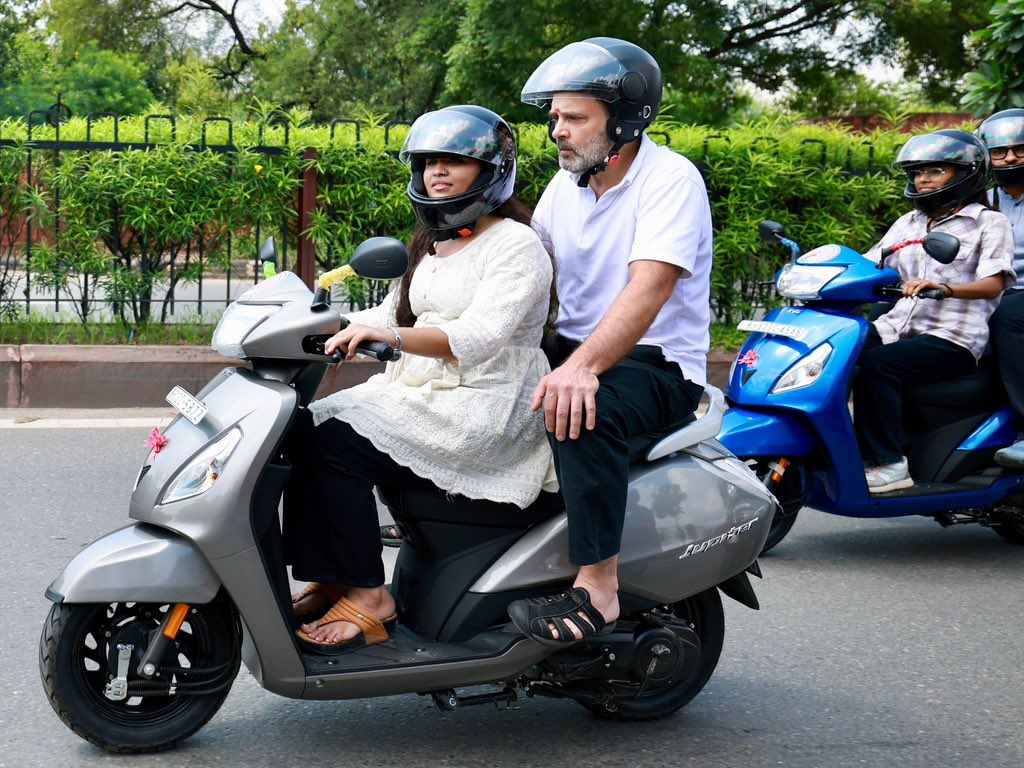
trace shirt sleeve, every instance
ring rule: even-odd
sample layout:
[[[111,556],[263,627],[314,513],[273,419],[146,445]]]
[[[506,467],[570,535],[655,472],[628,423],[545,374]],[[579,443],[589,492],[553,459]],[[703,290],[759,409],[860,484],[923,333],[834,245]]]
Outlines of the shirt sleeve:
[[[710,250],[707,244],[710,233],[711,214],[707,193],[699,174],[675,173],[655,173],[645,181],[639,197],[636,228],[628,261],[649,260],[665,262],[679,267],[684,271],[683,278],[689,278],[694,272],[698,258]]]
[[[396,280],[394,286],[379,305],[362,310],[344,314],[351,323],[381,328],[387,328],[395,323],[395,310],[401,280]]]
[[[484,273],[469,305],[458,318],[438,326],[448,337],[450,348],[459,365],[469,367],[479,364],[494,356],[508,342],[523,320],[538,303],[549,301],[552,272],[551,260],[538,238],[527,232],[525,237],[514,239],[503,238],[488,251]]]
[[[979,218],[979,259],[975,279],[980,280],[990,276],[1002,274],[1004,279],[1004,289],[1011,287],[1016,283],[1016,275],[1013,264],[1014,246],[1013,235],[1009,220],[1001,213],[994,211],[985,211]]]

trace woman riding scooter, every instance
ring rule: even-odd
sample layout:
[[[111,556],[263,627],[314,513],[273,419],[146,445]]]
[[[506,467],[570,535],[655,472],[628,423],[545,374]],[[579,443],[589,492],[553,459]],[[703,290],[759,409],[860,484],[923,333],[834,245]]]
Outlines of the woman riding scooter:
[[[915,208],[897,220],[878,244],[865,255],[876,262],[883,258],[883,250],[897,246],[885,265],[896,269],[902,278],[904,298],[872,325],[859,360],[859,373],[854,385],[854,419],[869,492],[877,495],[913,486],[904,450],[903,395],[911,384],[959,377],[973,370],[988,341],[988,321],[1004,289],[1014,284],[1012,233],[1006,217],[990,209],[985,191],[988,181],[989,159],[985,146],[972,134],[954,130],[943,130],[911,138],[899,153],[895,164],[908,175],[904,195]],[[961,245],[956,260],[944,265],[928,257],[919,241],[931,231],[944,231],[959,238]],[[917,297],[923,290],[942,290],[943,301],[924,301]]]
[[[351,360],[359,344],[380,340],[403,352],[402,357],[368,382],[310,404],[311,419],[295,442],[305,459],[291,487],[284,536],[296,579],[312,583],[292,599],[297,618],[320,617],[297,632],[307,649],[330,654],[387,640],[395,617],[395,601],[385,587],[374,483],[437,487],[447,493],[526,508],[546,489],[557,489],[542,419],[530,411],[530,394],[549,369],[539,344],[548,314],[552,262],[530,224],[530,211],[513,196],[516,173],[516,145],[509,127],[497,114],[476,106],[458,106],[424,114],[411,128],[399,158],[412,167],[407,193],[419,221],[410,246],[410,269],[380,306],[348,315],[349,325],[326,342],[327,355],[338,349]]]

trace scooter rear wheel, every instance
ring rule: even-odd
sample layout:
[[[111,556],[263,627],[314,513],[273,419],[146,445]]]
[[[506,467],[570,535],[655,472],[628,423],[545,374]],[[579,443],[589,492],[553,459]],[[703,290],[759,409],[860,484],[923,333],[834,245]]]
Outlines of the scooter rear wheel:
[[[673,713],[687,704],[700,692],[710,679],[717,665],[723,647],[725,626],[721,597],[717,588],[712,588],[672,605],[673,611],[677,618],[691,624],[701,643],[701,653],[697,673],[688,679],[666,687],[635,695],[618,696],[603,705],[580,702],[597,717],[619,721],[641,721],[658,719]]]
[[[135,670],[149,636],[158,629],[169,605],[130,603],[92,604],[54,604],[44,624],[39,647],[39,663],[43,686],[50,704],[64,723],[77,735],[108,752],[127,754],[154,752],[174,747],[207,723],[220,708],[237,673],[240,660],[240,627],[233,604],[222,598],[207,604],[194,606],[165,659],[173,653],[177,656],[168,662],[174,666],[201,669],[222,668],[218,685],[209,693],[179,693],[156,696],[133,696],[131,686],[122,701],[114,700],[104,693],[108,682],[116,673],[110,662],[117,657],[117,644],[134,644],[129,685],[136,681]]]

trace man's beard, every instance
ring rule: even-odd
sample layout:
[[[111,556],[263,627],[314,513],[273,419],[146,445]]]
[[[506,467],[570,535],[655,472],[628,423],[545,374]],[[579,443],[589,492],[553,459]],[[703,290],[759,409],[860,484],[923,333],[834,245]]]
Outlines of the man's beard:
[[[565,141],[558,142],[559,150],[567,149],[572,150],[574,154],[567,156],[559,154],[558,160],[561,168],[573,174],[579,174],[583,173],[592,167],[604,161],[612,147],[612,143],[604,134],[598,134],[585,144],[577,146]]]

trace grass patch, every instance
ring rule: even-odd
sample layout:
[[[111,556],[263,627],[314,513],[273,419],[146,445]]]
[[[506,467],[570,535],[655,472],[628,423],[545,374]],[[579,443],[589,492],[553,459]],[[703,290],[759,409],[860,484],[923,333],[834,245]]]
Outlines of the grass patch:
[[[209,345],[215,325],[197,323],[153,324],[136,327],[127,327],[120,323],[99,323],[57,322],[40,319],[30,318],[0,323],[0,344],[100,345],[128,344],[137,345]]]
[[[719,323],[713,323],[711,326],[711,349],[720,351],[733,352],[737,351],[742,345],[748,334],[747,332],[738,330],[735,325]]]

